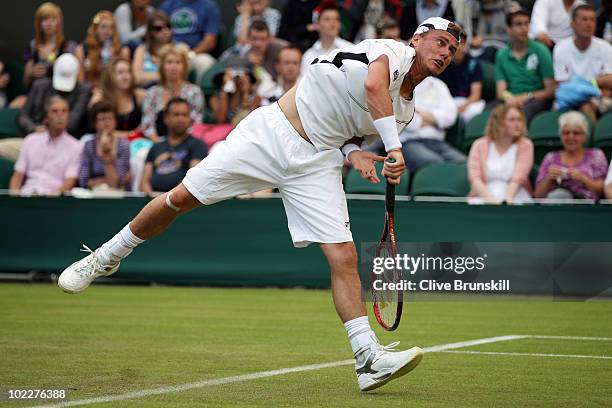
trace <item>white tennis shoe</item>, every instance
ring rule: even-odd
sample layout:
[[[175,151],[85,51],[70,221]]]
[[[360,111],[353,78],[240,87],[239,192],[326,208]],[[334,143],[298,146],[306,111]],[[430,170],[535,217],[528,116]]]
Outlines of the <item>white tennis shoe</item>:
[[[65,292],[72,294],[76,294],[85,290],[97,277],[108,276],[114,273],[119,269],[120,262],[110,265],[102,265],[95,256],[95,252],[83,244],[84,249],[80,250],[84,252],[90,252],[87,256],[69,266],[63,271],[58,280],[58,286]]]
[[[400,344],[399,340],[386,346],[382,346],[377,343],[372,343],[358,351],[355,355],[358,361],[365,360],[360,366],[355,366],[358,382],[361,391],[368,391],[373,390],[384,385],[391,380],[398,378],[412,371],[420,362],[423,356],[423,350],[418,347],[414,347],[408,350],[395,353],[393,348]],[[367,353],[361,358],[357,358],[362,353]]]

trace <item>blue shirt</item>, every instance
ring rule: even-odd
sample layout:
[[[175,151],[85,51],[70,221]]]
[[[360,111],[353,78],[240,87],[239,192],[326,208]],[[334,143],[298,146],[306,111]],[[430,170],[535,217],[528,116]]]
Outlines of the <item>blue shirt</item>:
[[[189,136],[177,145],[173,146],[166,140],[157,143],[151,147],[146,159],[146,163],[151,163],[153,167],[153,172],[150,182],[154,191],[169,191],[180,183],[185,176],[190,167],[190,162],[195,159],[200,160],[205,158],[208,153],[207,147],[202,140]]]
[[[176,42],[184,42],[192,49],[203,39],[206,34],[217,34],[220,22],[220,13],[217,4],[212,0],[166,0],[160,5],[159,9],[165,12],[170,18],[173,31],[173,37]]]

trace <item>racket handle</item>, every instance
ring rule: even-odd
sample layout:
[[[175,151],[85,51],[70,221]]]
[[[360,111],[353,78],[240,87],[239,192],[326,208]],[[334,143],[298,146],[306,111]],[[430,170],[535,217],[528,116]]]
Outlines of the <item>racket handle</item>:
[[[393,164],[394,163],[396,163],[396,159],[392,157],[390,157],[386,159],[385,162]],[[387,184],[389,184],[388,181],[387,179]]]
[[[386,195],[385,199],[387,212],[389,213],[393,212],[393,211],[395,204],[395,184],[391,184],[387,179],[386,186]],[[386,162],[391,163],[396,163],[396,159],[392,157],[386,158]]]
[[[385,206],[388,213],[392,213],[394,209],[395,203],[395,185],[388,182],[387,181],[386,185]]]

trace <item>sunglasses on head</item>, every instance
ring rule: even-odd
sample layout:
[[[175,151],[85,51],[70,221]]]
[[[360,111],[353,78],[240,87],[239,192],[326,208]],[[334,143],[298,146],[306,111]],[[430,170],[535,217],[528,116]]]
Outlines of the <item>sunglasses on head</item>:
[[[159,32],[165,29],[171,29],[171,26],[168,24],[164,25],[155,25],[151,27],[152,31],[157,32]]]

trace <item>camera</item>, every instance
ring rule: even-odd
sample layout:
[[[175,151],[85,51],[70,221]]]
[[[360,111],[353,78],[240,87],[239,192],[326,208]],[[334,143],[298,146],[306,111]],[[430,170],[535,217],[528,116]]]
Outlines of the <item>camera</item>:
[[[234,78],[238,78],[247,73],[247,70],[243,68],[230,68],[229,71],[230,75]]]

